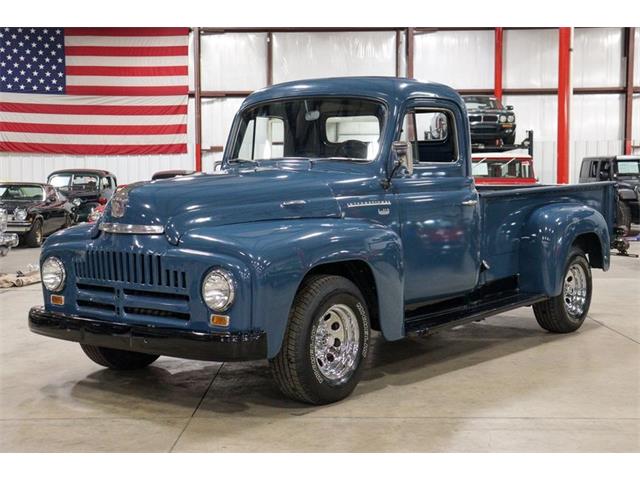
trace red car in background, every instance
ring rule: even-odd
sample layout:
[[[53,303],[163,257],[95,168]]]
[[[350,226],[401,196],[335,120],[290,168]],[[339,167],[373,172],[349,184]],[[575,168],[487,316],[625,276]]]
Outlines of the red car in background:
[[[512,185],[537,184],[537,179],[534,174],[533,161],[532,157],[525,149],[502,152],[472,153],[473,174],[476,184],[481,185]]]

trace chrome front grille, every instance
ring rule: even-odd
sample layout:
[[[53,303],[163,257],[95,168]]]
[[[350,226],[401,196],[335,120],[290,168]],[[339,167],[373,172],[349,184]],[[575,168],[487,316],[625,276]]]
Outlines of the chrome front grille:
[[[100,250],[89,251],[82,257],[76,257],[73,262],[76,278],[127,283],[145,285],[187,289],[187,277],[185,272],[173,269],[164,268],[161,255],[126,252],[119,252]]]

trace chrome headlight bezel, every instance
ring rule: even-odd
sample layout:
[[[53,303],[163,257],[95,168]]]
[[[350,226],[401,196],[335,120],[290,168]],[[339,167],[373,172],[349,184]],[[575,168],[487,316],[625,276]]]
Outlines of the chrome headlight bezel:
[[[78,207],[82,204],[82,200],[79,198],[75,198],[71,203],[77,207]]]
[[[506,123],[507,121],[507,116],[503,114],[499,116],[499,119],[500,123]]]
[[[22,208],[16,208],[13,213],[13,216],[16,221],[18,221],[22,222],[26,221],[28,214],[26,209]]]
[[[508,115],[507,118],[508,122],[513,123],[515,120],[515,116],[513,115]]]
[[[66,279],[66,271],[63,262],[58,258],[54,256],[50,256],[42,263],[41,276],[43,285],[49,292],[59,292],[64,288]]]
[[[231,273],[219,268],[214,268],[206,274],[202,282],[201,291],[202,298],[206,305],[212,310],[218,312],[224,312],[233,304],[235,297],[235,282]]]

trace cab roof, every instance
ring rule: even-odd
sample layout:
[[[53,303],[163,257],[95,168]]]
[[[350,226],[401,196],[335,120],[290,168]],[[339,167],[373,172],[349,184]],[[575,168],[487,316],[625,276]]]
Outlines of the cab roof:
[[[243,102],[243,107],[261,102],[290,97],[325,96],[342,96],[367,97],[383,101],[390,105],[399,104],[410,98],[417,97],[427,97],[447,99],[464,105],[460,95],[453,89],[443,84],[427,82],[421,82],[406,78],[369,76],[367,77],[342,77],[301,80],[283,83],[264,88],[253,93]]]
[[[49,174],[49,176],[56,174],[67,173],[79,173],[88,174],[90,173],[100,175],[109,175],[114,176],[111,172],[105,170],[99,169],[92,169],[72,168],[67,169],[63,169],[54,171]]]

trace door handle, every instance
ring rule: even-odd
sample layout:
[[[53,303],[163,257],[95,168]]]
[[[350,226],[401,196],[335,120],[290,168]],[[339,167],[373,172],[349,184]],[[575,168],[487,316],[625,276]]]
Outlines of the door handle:
[[[478,202],[478,201],[474,199],[469,199],[471,200],[466,200],[462,202],[461,201],[461,205],[466,206],[475,206]]]

